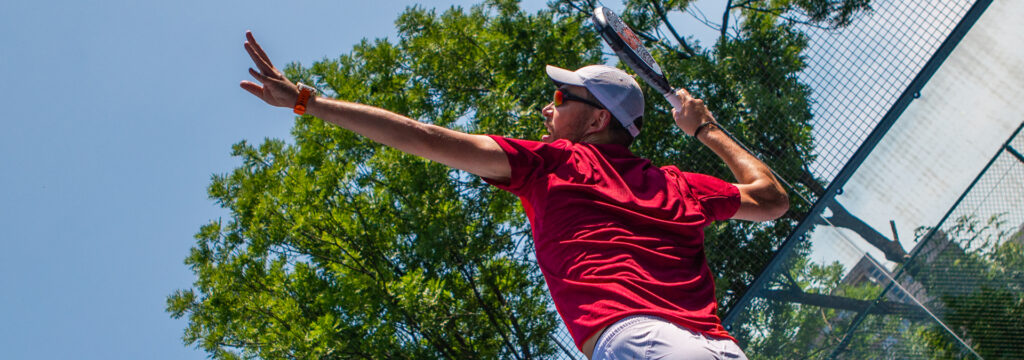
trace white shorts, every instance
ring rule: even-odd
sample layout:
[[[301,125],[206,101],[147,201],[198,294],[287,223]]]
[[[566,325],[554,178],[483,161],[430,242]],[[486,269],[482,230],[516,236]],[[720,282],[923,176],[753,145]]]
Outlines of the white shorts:
[[[711,337],[698,333],[655,316],[638,315],[624,318],[607,327],[596,343],[592,360],[649,359],[668,359],[747,360],[746,356],[737,344],[731,340]]]

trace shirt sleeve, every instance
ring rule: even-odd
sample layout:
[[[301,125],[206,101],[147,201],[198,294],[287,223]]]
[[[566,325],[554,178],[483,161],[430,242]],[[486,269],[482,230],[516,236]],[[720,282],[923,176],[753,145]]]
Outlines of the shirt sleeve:
[[[506,153],[511,170],[509,181],[503,182],[483,177],[483,180],[499,188],[520,196],[525,196],[532,183],[547,174],[552,172],[560,164],[564,164],[571,153],[570,147],[571,143],[565,140],[560,140],[550,143],[529,140],[511,139],[494,135],[490,135]]]
[[[691,192],[700,205],[703,213],[711,219],[715,221],[725,220],[730,218],[738,211],[740,204],[740,196],[738,188],[732,184],[712,176],[696,173],[690,173],[684,172],[683,176],[689,187]]]

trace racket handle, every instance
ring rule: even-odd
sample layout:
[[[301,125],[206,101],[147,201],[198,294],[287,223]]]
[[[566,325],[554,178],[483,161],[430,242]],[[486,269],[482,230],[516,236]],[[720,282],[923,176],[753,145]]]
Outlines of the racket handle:
[[[663,94],[665,98],[676,110],[680,109],[682,105],[681,101],[679,97],[674,90],[670,90],[670,91]]]

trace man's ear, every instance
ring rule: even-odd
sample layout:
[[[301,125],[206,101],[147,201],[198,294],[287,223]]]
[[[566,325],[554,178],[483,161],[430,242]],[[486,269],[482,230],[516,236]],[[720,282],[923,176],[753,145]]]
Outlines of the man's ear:
[[[611,115],[609,111],[605,109],[599,109],[595,114],[591,121],[590,126],[590,130],[593,132],[600,132],[605,130],[610,127]]]

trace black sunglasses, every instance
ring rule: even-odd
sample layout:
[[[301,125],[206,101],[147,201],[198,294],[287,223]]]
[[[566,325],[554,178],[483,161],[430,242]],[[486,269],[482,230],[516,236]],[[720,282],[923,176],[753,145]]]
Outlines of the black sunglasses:
[[[553,102],[555,106],[560,106],[566,101],[576,101],[584,103],[590,105],[599,109],[605,109],[605,107],[599,103],[577,96],[567,91],[563,91],[557,88],[554,93]]]

